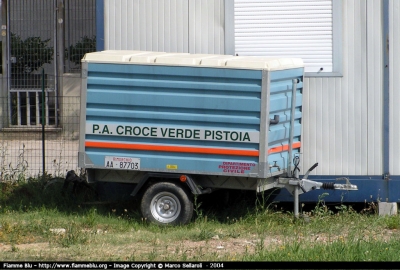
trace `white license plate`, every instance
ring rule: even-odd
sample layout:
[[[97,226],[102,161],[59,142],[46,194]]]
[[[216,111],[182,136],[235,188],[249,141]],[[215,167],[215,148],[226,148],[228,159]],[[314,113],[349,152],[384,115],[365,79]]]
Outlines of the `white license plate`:
[[[106,168],[115,169],[134,170],[140,170],[140,159],[138,158],[123,157],[109,156],[105,156],[105,166]]]

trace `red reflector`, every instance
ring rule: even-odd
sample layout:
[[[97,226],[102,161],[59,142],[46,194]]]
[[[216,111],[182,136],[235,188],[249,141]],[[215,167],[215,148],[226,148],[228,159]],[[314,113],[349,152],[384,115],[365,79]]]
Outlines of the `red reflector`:
[[[181,183],[182,182],[186,182],[187,178],[186,175],[181,175],[180,178]]]

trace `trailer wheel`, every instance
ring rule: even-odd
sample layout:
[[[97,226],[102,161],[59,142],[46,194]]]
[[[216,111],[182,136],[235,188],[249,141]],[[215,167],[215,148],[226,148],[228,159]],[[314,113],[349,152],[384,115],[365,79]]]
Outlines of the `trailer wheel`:
[[[176,225],[189,223],[193,214],[193,202],[187,192],[176,184],[168,182],[160,182],[149,187],[145,192],[141,201],[141,211],[144,218],[151,222],[162,225]]]

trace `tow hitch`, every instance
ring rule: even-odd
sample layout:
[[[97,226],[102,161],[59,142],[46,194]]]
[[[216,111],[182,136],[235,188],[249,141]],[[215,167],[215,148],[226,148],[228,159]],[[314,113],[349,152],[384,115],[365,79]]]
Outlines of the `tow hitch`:
[[[257,191],[260,192],[273,188],[280,188],[285,187],[294,197],[294,215],[297,219],[299,216],[299,195],[306,193],[310,191],[318,189],[322,189],[341,190],[354,191],[358,190],[358,186],[351,184],[348,178],[344,177],[336,179],[336,181],[344,180],[346,182],[344,184],[334,183],[333,182],[327,183],[323,183],[307,179],[309,173],[317,167],[319,163],[315,163],[306,173],[302,179],[299,179],[298,174],[298,161],[297,164],[295,162],[295,168],[292,173],[292,177],[278,177],[280,178],[269,180],[268,178],[263,184],[258,187]]]

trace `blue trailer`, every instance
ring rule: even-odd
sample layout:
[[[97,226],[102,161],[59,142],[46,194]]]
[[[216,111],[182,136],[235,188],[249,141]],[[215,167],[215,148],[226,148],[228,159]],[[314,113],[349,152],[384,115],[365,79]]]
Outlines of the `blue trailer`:
[[[192,197],[219,189],[237,189],[262,191],[278,187],[284,187],[295,196],[295,214],[298,215],[298,195],[307,191],[320,188],[341,189],[357,189],[349,183],[339,184],[325,184],[298,178],[299,156],[301,145],[301,112],[304,67],[301,58],[268,58],[137,51],[104,51],[86,54],[82,62],[81,129],[79,148],[79,166],[86,169],[89,182],[99,181],[137,184],[131,195],[142,193],[141,210],[144,217],[151,221],[162,224],[184,224],[190,221],[193,211]]]

